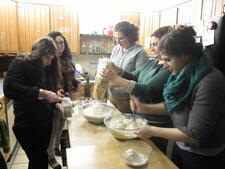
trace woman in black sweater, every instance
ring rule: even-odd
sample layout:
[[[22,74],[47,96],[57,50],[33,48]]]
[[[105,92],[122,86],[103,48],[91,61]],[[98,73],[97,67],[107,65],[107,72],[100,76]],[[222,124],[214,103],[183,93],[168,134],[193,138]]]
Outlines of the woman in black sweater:
[[[58,68],[58,62],[56,57],[56,46],[54,42],[51,38],[46,37],[35,42],[32,46],[32,50],[30,54],[26,54],[20,55],[15,59],[11,63],[5,78],[3,88],[5,96],[13,100],[15,118],[14,122],[13,131],[18,141],[25,152],[29,160],[29,169],[48,169],[48,157],[47,150],[50,138],[52,124],[53,110],[57,108],[62,110],[60,102],[61,98],[55,93],[60,80],[60,74]]]

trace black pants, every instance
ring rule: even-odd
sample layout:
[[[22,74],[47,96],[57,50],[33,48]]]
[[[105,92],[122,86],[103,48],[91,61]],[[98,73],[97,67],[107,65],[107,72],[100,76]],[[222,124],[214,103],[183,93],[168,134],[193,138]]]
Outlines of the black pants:
[[[7,169],[7,165],[5,160],[0,150],[0,169]]]
[[[51,132],[52,124],[50,124],[46,126],[36,127],[21,127],[15,126],[13,127],[13,131],[18,141],[25,152],[29,160],[29,162],[28,169],[48,169],[48,155],[47,150],[49,143]]]
[[[219,154],[215,156],[206,156],[200,155],[186,151],[185,151],[181,149],[175,144],[173,149],[172,156],[172,160],[179,169],[219,169],[224,169],[225,167],[225,149]]]

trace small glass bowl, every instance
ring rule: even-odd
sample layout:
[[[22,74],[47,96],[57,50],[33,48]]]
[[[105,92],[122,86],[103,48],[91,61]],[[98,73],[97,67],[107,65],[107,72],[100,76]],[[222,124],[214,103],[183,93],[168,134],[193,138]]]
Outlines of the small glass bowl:
[[[122,142],[119,144],[119,148],[120,154],[123,159],[128,165],[135,166],[141,166],[147,164],[148,161],[150,157],[152,150],[151,146],[145,142],[141,141],[133,140],[131,140],[129,141]]]

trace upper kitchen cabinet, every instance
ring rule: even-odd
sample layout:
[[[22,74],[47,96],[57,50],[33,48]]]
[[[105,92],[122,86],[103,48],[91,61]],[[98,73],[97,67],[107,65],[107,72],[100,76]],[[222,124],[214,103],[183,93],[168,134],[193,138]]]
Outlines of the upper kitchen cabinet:
[[[129,21],[129,22],[134,24],[139,27],[140,25],[140,13],[138,12],[121,12],[121,20],[125,20]]]
[[[214,0],[213,2],[213,6],[212,15],[215,16],[220,16],[224,13],[222,12],[225,12],[224,10],[225,0]]]
[[[149,49],[150,45],[150,37],[153,31],[159,28],[160,20],[160,13],[158,12],[144,12],[140,13],[140,25],[139,40],[140,44],[141,44],[146,48],[144,49]]]
[[[51,7],[50,8],[50,30],[53,31],[60,31],[66,38],[69,44],[69,46],[72,52],[78,54],[76,53],[80,53],[80,42],[79,23],[79,16],[78,11],[76,8],[64,7],[57,7],[53,6]]]
[[[213,0],[203,0],[202,9],[202,19],[205,20],[209,20],[213,15]]]
[[[148,48],[149,46],[146,41],[149,41],[146,39],[149,39],[149,37],[152,31],[152,22],[153,24],[152,17],[153,13],[151,12],[142,12],[140,15],[140,24],[139,39],[139,43],[143,45],[144,46],[146,47],[144,48]]]
[[[193,1],[189,1],[182,4],[178,6],[178,13],[177,24],[186,24],[190,25],[197,22],[201,19],[201,15],[202,1],[200,0],[191,0]]]
[[[0,0],[0,26],[0,53],[17,53],[19,49],[18,44],[18,36],[17,17],[17,5],[15,2],[7,0]]]
[[[204,20],[208,20],[214,17],[215,16],[221,16],[223,13],[225,1],[223,0],[203,0],[202,7],[202,19]]]
[[[173,25],[177,24],[177,17],[178,11],[178,7],[174,7],[161,11],[160,22],[160,27],[169,25]]]
[[[22,3],[18,3],[18,15],[19,35],[19,47],[21,52],[28,51],[32,50],[31,49],[32,44],[38,39],[45,36],[49,33],[49,7],[47,6],[38,5]]]

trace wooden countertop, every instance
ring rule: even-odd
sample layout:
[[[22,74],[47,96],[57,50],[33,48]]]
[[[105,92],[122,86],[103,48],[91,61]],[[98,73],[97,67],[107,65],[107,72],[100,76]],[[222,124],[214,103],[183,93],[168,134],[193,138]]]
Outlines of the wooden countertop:
[[[75,106],[73,116],[68,122],[68,126],[70,143],[71,147],[66,150],[67,156],[67,161],[68,169],[128,169],[133,168],[125,163],[119,153],[118,146],[121,141],[114,138],[104,125],[96,125],[88,122],[80,113]],[[147,143],[149,143],[153,150],[150,159],[147,164],[141,167],[135,167],[141,169],[178,169],[152,142],[148,140]]]

